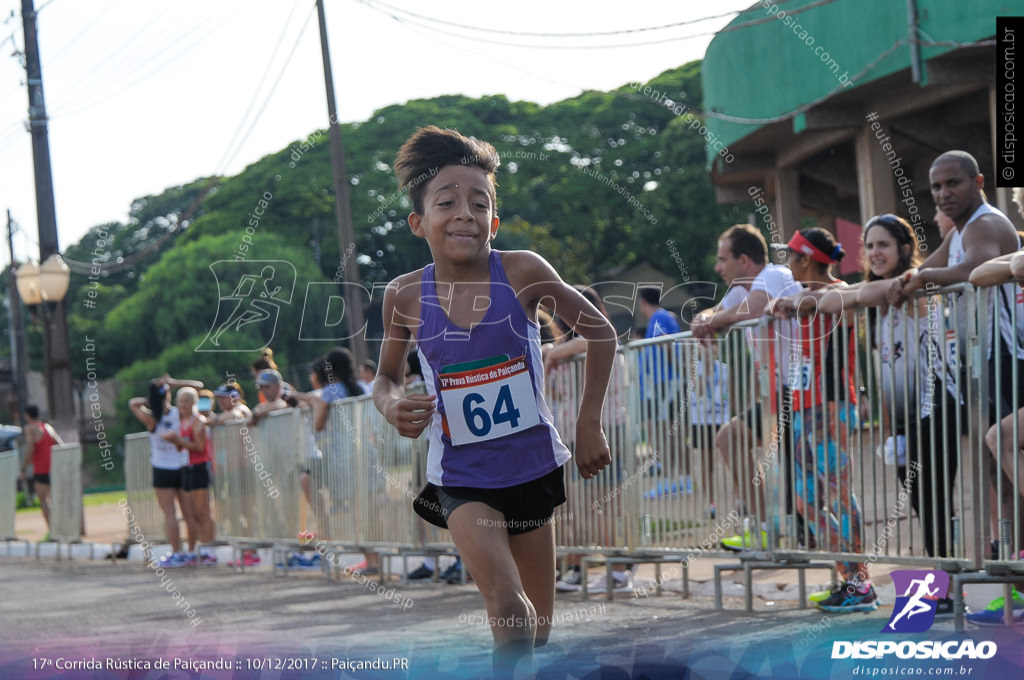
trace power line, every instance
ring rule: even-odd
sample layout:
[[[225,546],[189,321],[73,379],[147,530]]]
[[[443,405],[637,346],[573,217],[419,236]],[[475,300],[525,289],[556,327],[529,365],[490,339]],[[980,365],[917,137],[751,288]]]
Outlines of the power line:
[[[316,6],[314,4],[306,18],[294,43],[282,67],[280,72],[272,85],[263,104],[239,143],[237,148],[225,164],[225,167],[229,166],[234,159],[241,150],[249,136],[252,132],[270,102],[300,43],[302,37],[312,17]]]
[[[103,95],[90,103],[68,112],[61,112],[59,117],[68,118],[104,103],[144,81],[173,63],[184,54],[191,51],[215,32],[231,17],[226,15],[221,22],[210,28],[190,43],[183,46],[154,68],[122,87],[111,93]]]
[[[403,25],[413,24],[428,30],[466,40],[477,42],[483,42],[489,45],[497,45],[520,48],[533,49],[562,50],[583,50],[610,49],[626,47],[644,47],[652,45],[679,41],[716,34],[714,31],[640,42],[597,45],[557,45],[527,44],[498,40],[493,38],[470,36],[428,25],[424,22],[412,19],[400,17],[383,8],[369,5],[368,6],[390,17],[397,22]]]
[[[279,50],[299,4],[298,0],[293,4],[283,28],[273,49],[262,76],[244,115],[226,148],[224,154],[216,166],[215,175],[219,175],[227,168],[226,159],[245,124],[270,73],[271,68]]]
[[[487,53],[483,53],[447,42],[438,37],[416,29],[410,25],[405,25],[406,28],[417,35],[436,42],[449,48],[465,52],[473,55],[493,62],[545,82],[556,85],[572,87],[582,92],[587,89],[573,83],[553,80],[542,75],[528,71],[514,64],[500,60]]]
[[[168,5],[143,27],[133,32],[132,36],[100,60],[100,67],[91,71],[89,75],[78,81],[70,88],[62,93],[63,97],[52,110],[59,115],[63,107],[67,108],[69,104],[77,100],[79,90],[92,90],[94,80],[98,79],[108,82],[122,82],[126,76],[124,67],[132,66],[127,75],[131,75],[161,57],[169,47],[179,42],[199,25],[183,30],[160,46],[151,45],[144,49],[149,59],[143,59],[135,54],[130,54],[115,63],[114,59],[137,41],[147,38],[146,32],[160,20],[170,9],[173,5]],[[107,74],[112,72],[113,76]]]
[[[762,18],[745,22],[734,26],[726,26],[717,33],[725,33],[779,20],[778,16],[770,15]],[[786,16],[795,16],[812,9],[837,2],[839,0],[820,0],[818,1],[787,12]],[[771,3],[776,5],[783,4],[782,0]]]
[[[59,57],[62,55],[105,16],[120,0],[115,0],[100,12],[84,27],[73,37],[64,44],[53,56],[48,59],[47,64],[49,66],[58,61]]]
[[[561,38],[592,37],[628,34],[655,31],[703,22],[708,20],[722,18],[740,13],[740,10],[657,26],[618,30],[570,33],[526,32],[488,28],[457,23],[413,12],[400,7],[373,0],[356,0],[373,8],[386,8],[413,17],[433,23],[480,32],[504,35],[510,35],[530,37],[557,37]]]

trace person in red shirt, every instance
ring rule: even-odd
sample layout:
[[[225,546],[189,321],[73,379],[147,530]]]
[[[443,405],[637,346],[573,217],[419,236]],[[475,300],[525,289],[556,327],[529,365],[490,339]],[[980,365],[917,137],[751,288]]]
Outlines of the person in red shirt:
[[[39,407],[34,405],[28,405],[25,410],[26,420],[26,428],[25,435],[26,449],[32,452],[31,456],[27,457],[22,466],[22,476],[31,462],[34,471],[33,482],[35,492],[39,499],[48,530],[50,525],[50,478],[51,450],[53,445],[64,444],[63,440],[49,424],[39,420]]]

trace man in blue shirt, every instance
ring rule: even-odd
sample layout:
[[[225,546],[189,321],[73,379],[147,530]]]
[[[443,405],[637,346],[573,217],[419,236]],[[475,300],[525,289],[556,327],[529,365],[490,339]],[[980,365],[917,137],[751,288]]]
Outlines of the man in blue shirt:
[[[647,423],[646,438],[650,453],[660,463],[662,481],[648,493],[649,498],[681,492],[692,493],[692,484],[688,461],[680,460],[678,441],[680,415],[676,411],[678,386],[675,379],[679,372],[680,354],[675,343],[664,343],[647,346],[641,355],[641,388],[643,395],[643,416]],[[660,290],[656,288],[642,288],[638,290],[640,311],[649,319],[645,339],[680,333],[681,328],[677,317],[660,305]]]

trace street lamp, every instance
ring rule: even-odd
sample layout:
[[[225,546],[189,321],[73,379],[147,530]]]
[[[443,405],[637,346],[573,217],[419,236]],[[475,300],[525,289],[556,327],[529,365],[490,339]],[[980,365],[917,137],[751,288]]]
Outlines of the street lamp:
[[[16,278],[19,295],[25,304],[31,306],[38,305],[43,302],[59,302],[63,300],[69,287],[70,277],[70,269],[59,254],[53,254],[40,265],[31,260],[19,267],[16,274]]]
[[[78,440],[71,435],[77,431],[74,427],[72,400],[73,388],[70,369],[70,355],[65,311],[62,304],[69,288],[70,269],[58,253],[53,253],[40,265],[30,261],[18,267],[15,276],[18,293],[26,306],[39,306],[44,322],[44,365],[46,377],[49,417],[60,434],[70,441]]]

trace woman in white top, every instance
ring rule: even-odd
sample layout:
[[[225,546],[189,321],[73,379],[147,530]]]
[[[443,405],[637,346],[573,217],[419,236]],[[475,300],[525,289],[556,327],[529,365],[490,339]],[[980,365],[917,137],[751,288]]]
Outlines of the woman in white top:
[[[170,432],[177,433],[180,427],[180,420],[178,409],[170,404],[170,392],[173,388],[187,386],[202,388],[202,383],[196,381],[176,380],[165,374],[149,383],[148,397],[134,397],[129,402],[129,408],[148,430],[150,435],[151,465],[153,469],[153,486],[165,520],[165,538],[170,543],[173,553],[160,559],[162,566],[183,566],[189,562],[182,549],[175,505],[176,499],[185,519],[190,535],[195,534],[192,525],[190,506],[185,500],[182,482],[182,471],[188,464],[188,452],[179,450],[174,444],[165,440],[162,435]]]

